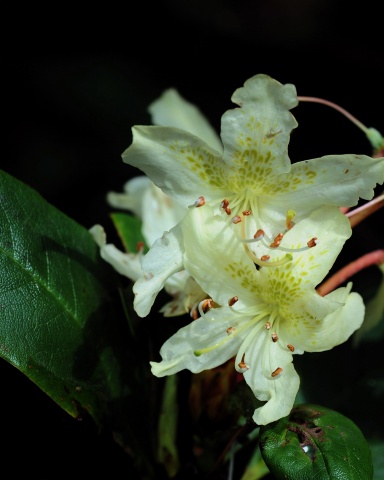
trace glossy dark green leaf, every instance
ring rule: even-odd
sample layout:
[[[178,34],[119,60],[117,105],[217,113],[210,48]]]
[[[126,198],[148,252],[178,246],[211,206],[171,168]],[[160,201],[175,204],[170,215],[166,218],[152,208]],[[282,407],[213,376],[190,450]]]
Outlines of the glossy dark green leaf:
[[[116,289],[117,277],[111,268],[100,259],[98,248],[87,230],[50,205],[36,191],[0,170],[0,355],[27,376],[73,417],[79,417],[85,409],[98,423],[104,415],[106,401],[120,396],[123,388],[112,340],[112,289]]]
[[[290,415],[260,428],[260,446],[262,454],[267,466],[277,479],[304,480],[322,479],[320,480],[371,480],[373,476],[373,470],[371,450],[361,431],[353,421],[338,412],[316,405],[308,404],[295,407]]]

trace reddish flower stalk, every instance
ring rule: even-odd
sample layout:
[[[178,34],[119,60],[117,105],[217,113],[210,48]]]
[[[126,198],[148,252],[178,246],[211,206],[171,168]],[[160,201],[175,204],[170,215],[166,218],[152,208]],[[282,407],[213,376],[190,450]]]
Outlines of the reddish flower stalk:
[[[351,262],[337,272],[317,288],[317,292],[322,296],[324,296],[333,290],[348,279],[360,271],[370,266],[384,263],[384,250],[379,249],[366,254],[355,260]]]
[[[370,215],[384,206],[384,194],[382,194],[377,197],[373,199],[369,202],[351,211],[347,208],[341,208],[341,211],[346,214],[346,216],[350,218],[350,222],[352,228],[358,224]]]
[[[364,132],[367,138],[370,142],[373,148],[374,152],[373,156],[376,158],[383,156],[384,148],[384,139],[382,135],[376,129],[367,127],[355,117],[346,110],[338,105],[330,101],[320,98],[316,97],[298,96],[298,100],[301,102],[309,102],[322,104],[332,108],[338,111],[346,117],[360,129]]]

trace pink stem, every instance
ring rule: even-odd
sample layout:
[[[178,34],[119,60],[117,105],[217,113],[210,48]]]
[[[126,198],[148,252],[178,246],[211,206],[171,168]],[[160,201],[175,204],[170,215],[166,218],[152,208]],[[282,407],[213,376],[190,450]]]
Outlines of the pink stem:
[[[345,282],[346,280],[365,268],[376,264],[380,264],[384,263],[384,250],[376,250],[364,255],[348,264],[337,272],[317,288],[317,292],[322,296],[324,296],[328,293],[332,291],[341,284]]]
[[[320,98],[316,97],[298,96],[298,100],[302,102],[308,102],[319,103],[330,107],[335,109],[341,113],[345,116],[353,123],[364,132],[366,133],[368,129],[365,125],[343,108],[336,104],[327,100]]]

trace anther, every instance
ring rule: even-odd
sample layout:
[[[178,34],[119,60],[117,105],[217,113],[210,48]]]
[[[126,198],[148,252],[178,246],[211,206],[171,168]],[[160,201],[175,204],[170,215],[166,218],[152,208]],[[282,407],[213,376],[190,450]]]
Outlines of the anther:
[[[240,362],[239,362],[238,366],[240,370],[245,371],[249,369],[250,368],[249,365],[242,361]]]
[[[280,367],[279,367],[275,369],[271,374],[272,377],[275,377],[282,373],[283,369]]]
[[[266,322],[264,326],[267,330],[270,330],[271,328],[271,323],[270,322]]]
[[[278,334],[277,336],[276,332],[273,332],[271,336],[271,338],[274,343],[278,341]]]
[[[296,215],[295,211],[291,210],[289,210],[287,211],[286,220],[286,224],[287,230],[289,230],[294,227],[294,223],[292,220]]]
[[[242,372],[240,373],[243,373],[250,368],[248,364],[246,364],[244,360],[245,360],[245,352],[242,356],[242,360],[238,363],[238,367]]]
[[[280,246],[281,240],[282,240],[284,235],[281,233],[279,233],[274,239],[274,240],[270,245],[271,248],[276,248]]]
[[[211,307],[212,309],[213,300],[209,298],[204,300],[201,303],[201,308],[204,313],[210,309]]]
[[[227,207],[224,209],[227,215],[230,215],[231,213],[231,209],[228,207]]]
[[[194,206],[196,207],[200,207],[204,205],[205,203],[205,198],[203,196],[199,196],[197,200],[194,202]]]
[[[199,317],[200,316],[197,308],[192,308],[190,311],[190,315],[193,320],[197,320]]]
[[[238,297],[236,296],[232,297],[228,302],[228,305],[231,306],[232,306],[238,301]]]
[[[265,233],[262,229],[258,229],[254,235],[254,239],[258,240],[264,237]]]
[[[228,206],[229,205],[229,201],[226,199],[224,199],[221,203],[220,205],[222,209],[223,207],[224,211]]]
[[[307,246],[310,248],[315,247],[317,244],[317,237],[313,237],[310,241],[307,242]]]
[[[289,344],[287,344],[287,348],[292,352],[294,352],[295,349],[293,345]]]
[[[144,249],[144,245],[145,246],[143,241],[139,241],[138,243],[137,241],[136,248],[138,252],[140,252]]]
[[[248,216],[252,214],[251,210],[245,210],[241,213],[245,216]]]
[[[234,327],[230,327],[226,330],[227,334],[231,334],[235,332],[235,328]]]
[[[269,255],[264,255],[260,257],[260,260],[263,261],[267,261],[271,258],[270,257]]]
[[[232,223],[237,224],[241,222],[242,221],[241,217],[237,215],[238,216],[233,217],[232,219]]]

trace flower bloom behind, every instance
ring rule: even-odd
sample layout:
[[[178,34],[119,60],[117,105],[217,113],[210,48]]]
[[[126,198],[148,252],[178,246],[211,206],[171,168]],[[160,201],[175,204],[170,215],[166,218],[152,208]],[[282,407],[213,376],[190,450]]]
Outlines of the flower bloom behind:
[[[131,212],[142,221],[142,233],[147,246],[151,247],[156,240],[173,227],[182,219],[188,210],[169,197],[146,176],[137,176],[124,183],[123,192],[109,191],[107,197],[107,201],[109,205],[120,210],[126,210]],[[222,147],[219,137],[200,110],[182,97],[176,90],[171,88],[164,91],[161,96],[149,105],[148,109],[154,124],[171,127],[177,127],[200,137],[210,145],[220,151]],[[165,290],[173,299],[164,305],[160,311],[165,316],[175,316],[184,314],[190,311],[192,307],[206,296],[194,280],[184,270],[171,275],[164,283]],[[123,252],[113,245],[107,242],[105,230],[101,225],[96,225],[91,228],[90,232],[100,248],[100,252],[103,259],[112,265],[117,272],[133,281],[138,280],[142,274],[143,251],[133,252]]]
[[[349,222],[337,207],[323,207],[313,212],[287,232],[284,238],[284,246],[271,249],[271,262],[275,264],[286,257],[286,250],[290,250],[290,259],[277,266],[263,266],[256,269],[248,250],[244,248],[240,238],[223,217],[214,214],[209,205],[192,211],[183,221],[184,249],[184,264],[186,269],[212,298],[212,305],[218,305],[206,311],[200,306],[201,316],[167,340],[160,350],[162,362],[151,362],[152,372],[159,377],[173,374],[183,369],[187,369],[195,373],[218,366],[235,356],[235,369],[244,374],[245,380],[259,400],[267,402],[262,406],[256,409],[253,418],[257,424],[263,425],[290,414],[299,386],[299,378],[292,364],[293,355],[328,350],[347,340],[354,331],[361,326],[364,316],[364,305],[359,293],[350,293],[351,284],[344,288],[340,288],[322,298],[315,289],[331,268],[345,241],[352,234]],[[307,237],[318,237],[317,245],[307,246]]]

